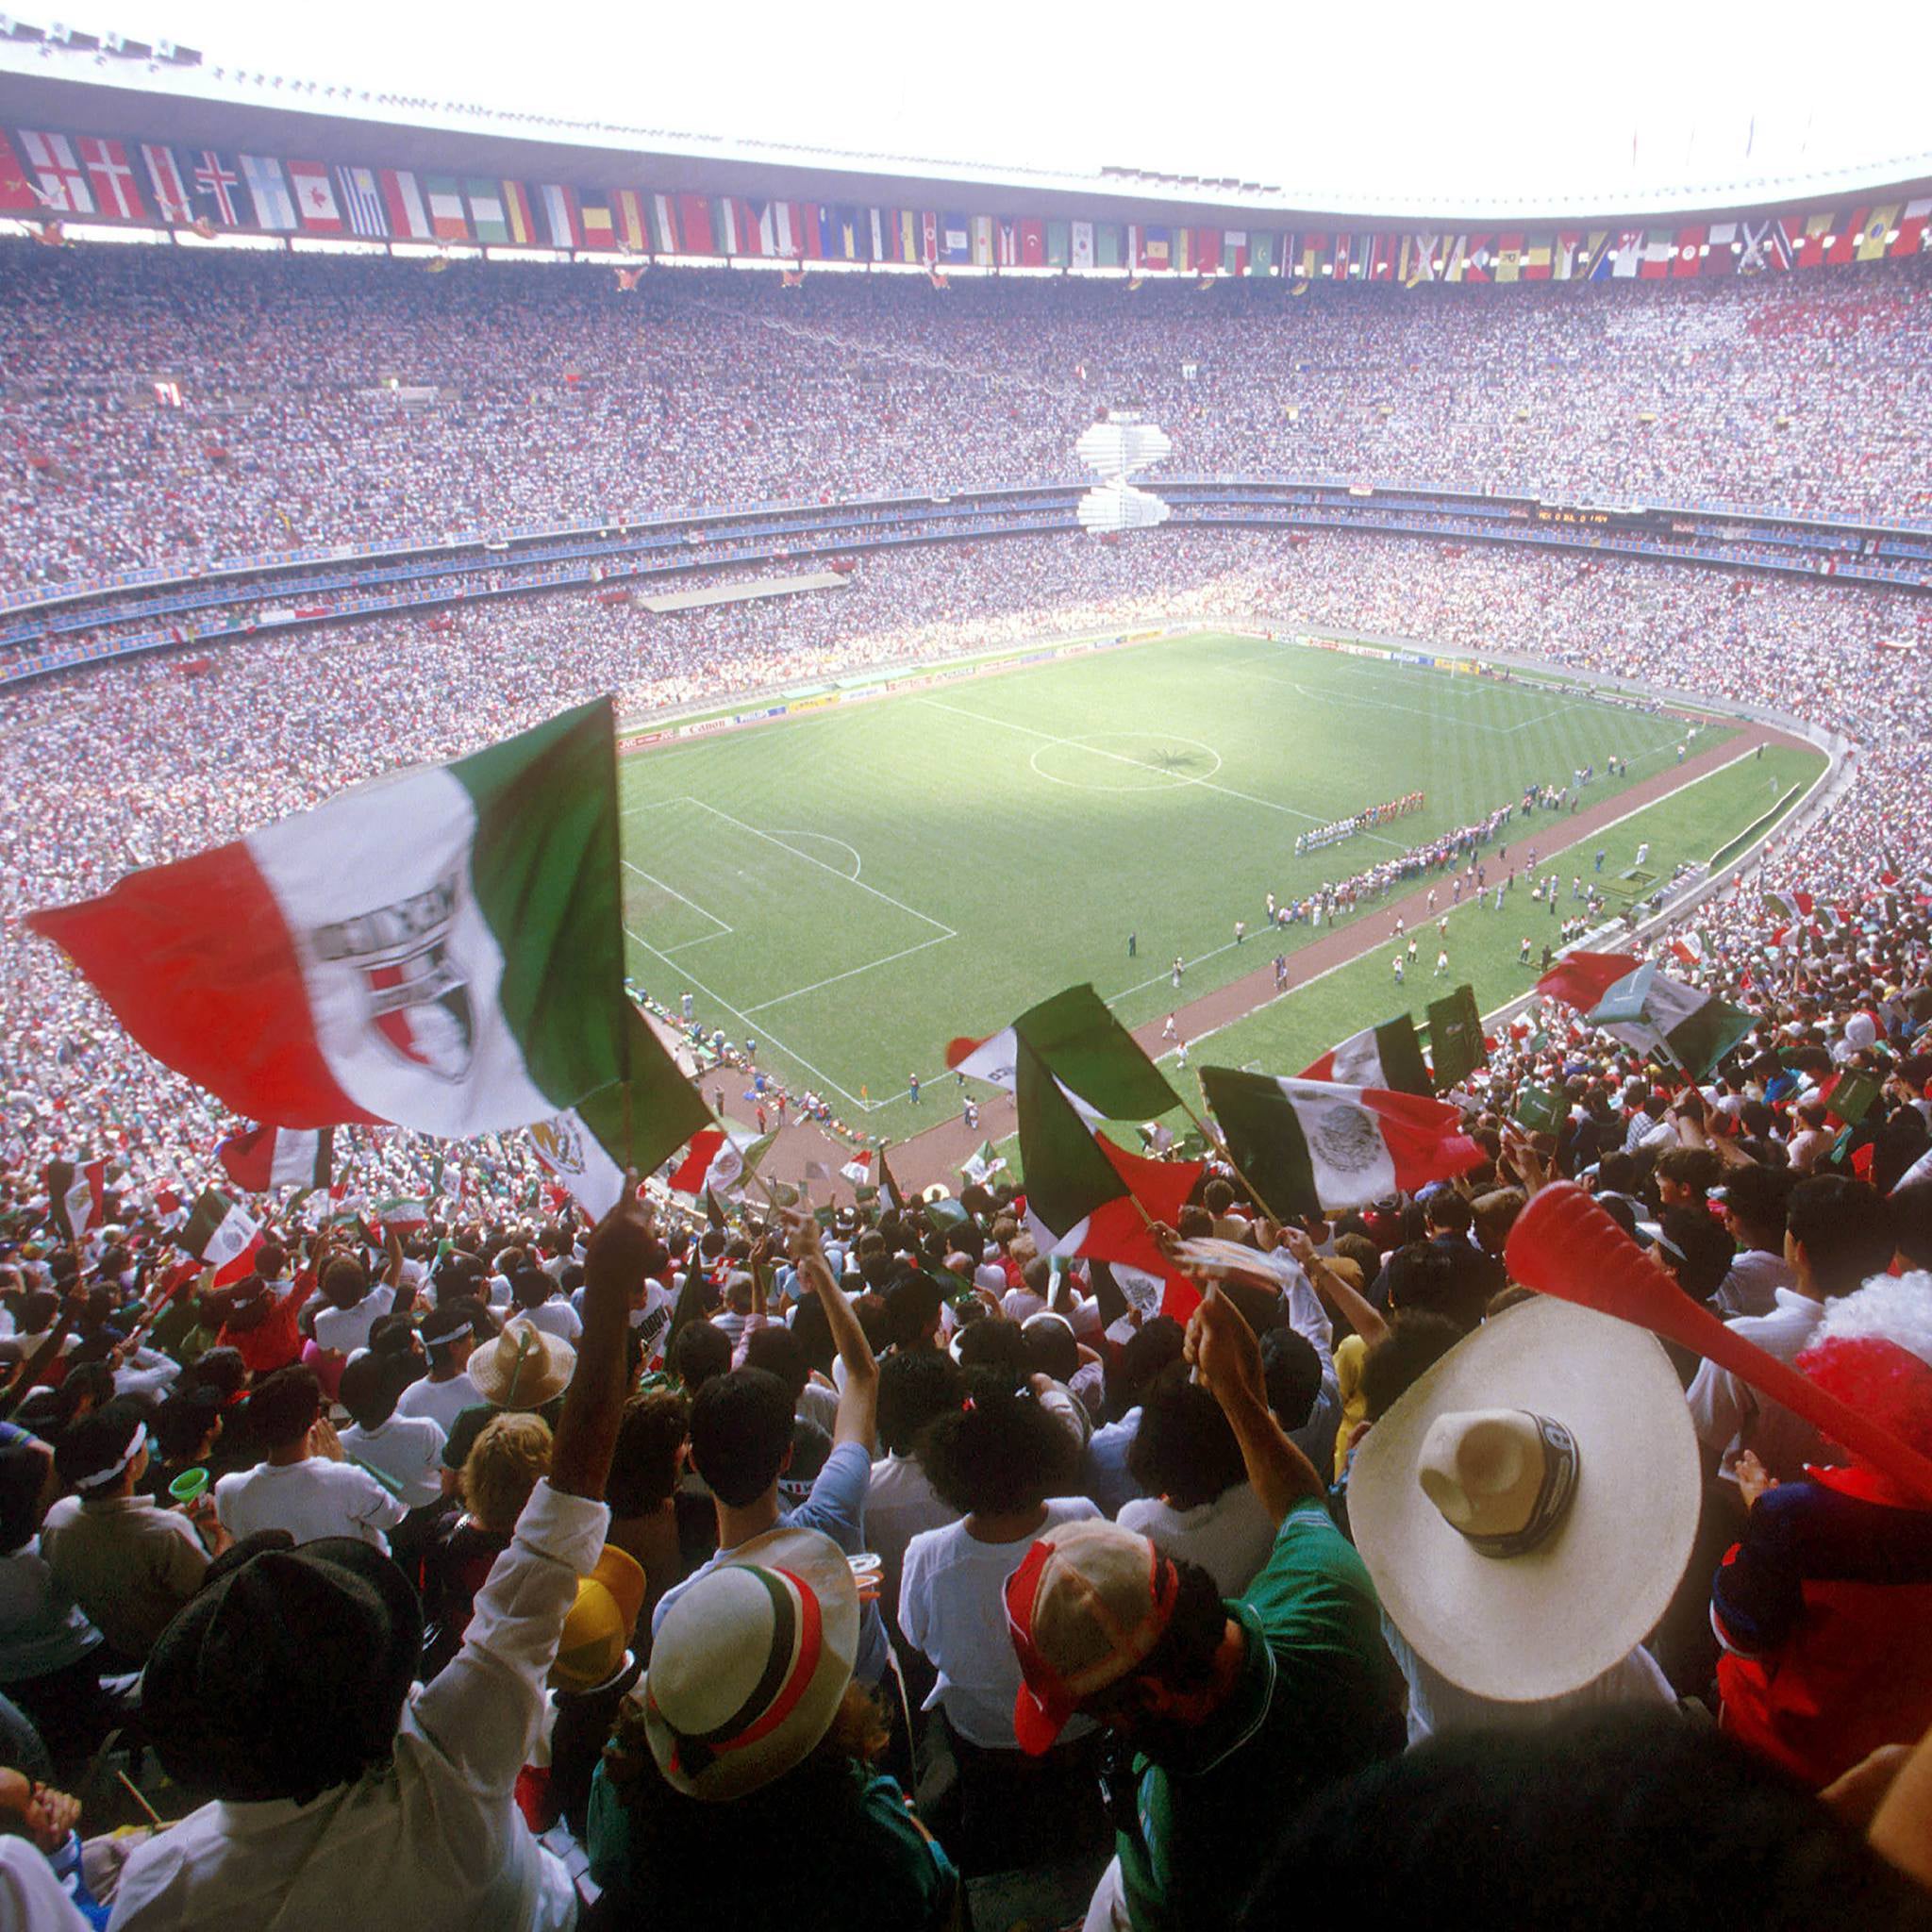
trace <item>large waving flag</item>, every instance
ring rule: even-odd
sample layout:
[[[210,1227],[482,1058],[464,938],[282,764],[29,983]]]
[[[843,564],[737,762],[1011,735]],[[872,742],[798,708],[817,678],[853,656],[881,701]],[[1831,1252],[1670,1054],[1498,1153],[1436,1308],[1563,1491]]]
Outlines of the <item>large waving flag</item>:
[[[1586,1013],[1595,1007],[1611,986],[1634,971],[1640,962],[1635,955],[1601,954],[1578,950],[1564,955],[1535,985],[1535,992]]]
[[[1443,999],[1429,1002],[1427,1008],[1430,1050],[1434,1085],[1437,1091],[1446,1091],[1485,1061],[1487,1048],[1473,987],[1465,983]]]
[[[1275,1219],[1289,1220],[1332,1208],[1359,1207],[1459,1174],[1487,1158],[1476,1142],[1462,1133],[1457,1108],[1424,1096],[1207,1067],[1201,1071],[1202,1086],[1236,1165]]]
[[[1710,994],[1670,978],[1652,961],[1616,982],[1587,1015],[1588,1023],[1637,1050],[1673,1062],[1693,1079],[1702,1079],[1754,1025],[1751,1015]]]
[[[51,1216],[58,1231],[71,1243],[104,1223],[107,1162],[104,1157],[82,1164],[60,1158],[48,1163],[43,1177],[49,1195]]]
[[[626,1002],[626,1070],[622,1077],[530,1129],[532,1146],[539,1158],[591,1215],[600,1220],[621,1199],[625,1167],[648,1174],[707,1124],[710,1117],[700,1095],[672,1058],[647,1016]]]
[[[187,1222],[175,1237],[177,1243],[213,1271],[213,1286],[222,1287],[251,1273],[254,1257],[264,1243],[256,1221],[216,1190],[208,1189],[198,1197]]]
[[[623,1077],[625,1040],[614,739],[610,701],[603,698],[453,764],[401,773],[196,857],[127,875],[101,898],[29,915],[28,924],[63,947],[141,1044],[246,1118],[290,1127],[387,1122],[454,1139],[545,1120]]]
[[[1062,1086],[1023,1040],[1019,1047],[1016,1071],[1020,1147],[1026,1186],[1026,1216],[1041,1253],[1067,1257],[1086,1256],[1163,1275],[1172,1272],[1151,1232],[1151,1223],[1173,1225],[1205,1172],[1204,1163],[1153,1160],[1126,1153],[1089,1128]]]
[[[238,1188],[258,1194],[282,1185],[305,1189],[327,1187],[332,1179],[333,1130],[328,1128],[308,1130],[256,1126],[229,1135],[216,1145],[215,1156]]]
[[[1134,1119],[1161,1114],[1182,1103],[1125,1027],[1119,1023],[1090,984],[1068,989],[1023,1013],[1007,1028],[983,1040],[955,1039],[946,1049],[947,1065],[956,1071],[1011,1091],[1017,1090],[1016,1067],[1022,1044],[1030,1049],[1061,1084],[1077,1108],[1091,1118]]]
[[[1349,1037],[1305,1070],[1300,1077],[1307,1080],[1346,1084],[1420,1094],[1431,1092],[1430,1079],[1411,1017],[1406,1013]]]

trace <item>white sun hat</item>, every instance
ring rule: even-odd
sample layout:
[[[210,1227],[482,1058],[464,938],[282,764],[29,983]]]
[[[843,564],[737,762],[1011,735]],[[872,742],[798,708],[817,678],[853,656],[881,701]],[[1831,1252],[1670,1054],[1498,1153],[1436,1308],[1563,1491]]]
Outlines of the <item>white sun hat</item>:
[[[1362,1438],[1348,1477],[1350,1527],[1388,1615],[1415,1651],[1448,1680],[1479,1696],[1508,1703],[1549,1699],[1585,1687],[1642,1642],[1667,1607],[1690,1555],[1702,1497],[1698,1449],[1680,1381],[1657,1338],[1633,1324],[1560,1301],[1539,1298],[1491,1319],[1431,1367]]]

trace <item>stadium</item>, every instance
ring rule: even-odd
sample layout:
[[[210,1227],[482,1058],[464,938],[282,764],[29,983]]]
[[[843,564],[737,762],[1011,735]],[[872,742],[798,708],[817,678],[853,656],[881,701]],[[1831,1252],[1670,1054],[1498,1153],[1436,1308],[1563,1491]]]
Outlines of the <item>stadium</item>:
[[[1130,167],[928,160],[730,130],[701,137],[273,75],[190,45],[0,16],[0,1409],[9,1587],[0,1590],[0,1926],[325,1924],[491,1925],[691,1924],[762,1906],[841,1925],[1273,1926],[1313,1893],[1600,1925],[1648,1923],[1644,1874],[1677,1861],[1684,1898],[1849,1925],[1918,1924],[1931,1908],[1932,1022],[1932,153],[1839,167],[1739,161],[1617,189],[1308,191]],[[1591,1907],[1549,1874],[1628,1792]],[[1444,1852],[1464,1831],[1507,1835],[1507,1873]],[[1687,1815],[1727,1824],[1702,1865],[1674,1838]],[[1391,1822],[1438,1807],[1441,1844]]]

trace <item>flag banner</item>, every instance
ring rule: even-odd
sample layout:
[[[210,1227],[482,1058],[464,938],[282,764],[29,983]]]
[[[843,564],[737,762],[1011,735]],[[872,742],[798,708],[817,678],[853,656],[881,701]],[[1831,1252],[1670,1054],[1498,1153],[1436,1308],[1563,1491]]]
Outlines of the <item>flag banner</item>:
[[[1589,1023],[1625,1044],[1677,1066],[1694,1079],[1702,1079],[1752,1027],[1751,1016],[1717,998],[1670,978],[1652,961],[1616,982],[1587,1015]]]
[[[1860,1124],[1879,1097],[1882,1088],[1880,1080],[1873,1074],[1859,1072],[1837,1074],[1821,1087],[1817,1098],[1826,1106],[1831,1115],[1850,1127]]]
[[[705,1128],[709,1117],[699,1093],[666,1047],[651,1019],[625,1001],[625,1071],[618,1080],[586,1096],[575,1107],[531,1127],[532,1144],[539,1157],[590,1213],[600,1220],[621,1197],[625,1166],[647,1174]]]
[[[295,205],[279,161],[274,158],[242,154],[240,160],[256,216],[255,226],[275,232],[292,231],[298,226]]]
[[[1610,954],[1574,951],[1561,957],[1549,972],[1537,981],[1534,991],[1539,996],[1553,999],[1586,1013],[1595,1007],[1609,988],[1635,969],[1640,962],[1635,955]]]
[[[1431,1001],[1427,1008],[1430,1054],[1435,1090],[1440,1092],[1457,1085],[1467,1074],[1485,1063],[1486,1054],[1481,1022],[1472,986],[1464,984],[1441,1000]]]
[[[1706,944],[1701,933],[1692,931],[1674,937],[1671,941],[1669,949],[1673,957],[1688,967],[1702,966],[1706,958]]]
[[[1423,1094],[1431,1092],[1430,1079],[1411,1017],[1406,1013],[1351,1036],[1302,1072],[1301,1078]]]
[[[674,1191],[693,1195],[702,1191],[713,1162],[726,1142],[726,1136],[721,1128],[710,1126],[694,1133],[690,1138],[686,1158],[669,1177],[668,1184]]]
[[[970,1215],[961,1203],[949,1196],[922,1201],[922,1209],[928,1224],[936,1233],[946,1234],[966,1224],[970,1220]]]
[[[60,134],[22,128],[18,134],[19,153],[40,190],[39,200],[43,212],[65,215],[89,215],[97,212],[85,173],[68,139]]]
[[[61,1159],[49,1162],[42,1176],[49,1195],[51,1220],[64,1241],[75,1242],[104,1221],[106,1191],[106,1161],[104,1158],[82,1164]]]
[[[262,1193],[281,1185],[306,1189],[329,1186],[332,1178],[333,1129],[303,1130],[263,1125],[252,1127],[225,1138],[215,1148],[216,1157],[234,1184],[248,1192]]]
[[[878,1191],[882,1205],[888,1211],[902,1212],[908,1205],[908,1198],[889,1167],[885,1146],[881,1146],[878,1152]]]
[[[1070,988],[1027,1010],[1004,1030],[983,1040],[955,1039],[946,1049],[946,1061],[952,1070],[1016,1091],[1015,1063],[1023,1041],[1066,1088],[1080,1109],[1091,1117],[1124,1120],[1161,1114],[1182,1105],[1168,1082],[1089,984]]]
[[[1568,1111],[1567,1098],[1556,1090],[1536,1087],[1518,1089],[1510,1117],[1528,1131],[1554,1134],[1557,1132]]]
[[[959,1170],[964,1178],[974,1185],[984,1187],[997,1174],[1007,1169],[1007,1161],[996,1154],[993,1142],[989,1139],[983,1141]]]
[[[874,1152],[871,1149],[864,1149],[857,1153],[839,1169],[840,1174],[856,1187],[873,1185]]]
[[[355,236],[368,239],[386,238],[389,232],[388,219],[380,185],[375,170],[361,166],[341,166],[336,171],[340,205],[345,215],[349,230]]]
[[[365,1217],[374,1227],[400,1230],[427,1224],[429,1217],[426,1202],[420,1198],[386,1194],[368,1203]]]
[[[1462,1133],[1457,1108],[1424,1096],[1312,1082],[1208,1066],[1201,1071],[1202,1087],[1237,1166],[1275,1219],[1287,1221],[1332,1208],[1360,1207],[1460,1174],[1487,1158],[1478,1144]]]
[[[99,212],[105,216],[132,221],[145,221],[148,214],[142,201],[135,171],[130,163],[125,146],[118,141],[89,137],[77,142],[79,158],[87,173]]]
[[[263,1243],[258,1224],[247,1213],[216,1190],[204,1190],[175,1238],[178,1244],[213,1271],[213,1286],[220,1287],[249,1274],[254,1256]]]
[[[1064,1257],[1089,1256],[1161,1275],[1173,1272],[1153,1235],[1152,1224],[1173,1226],[1205,1173],[1205,1164],[1157,1160],[1126,1153],[1091,1130],[1042,1061],[1023,1041],[1019,1057],[1017,1106],[1021,1157],[1026,1183],[1025,1216],[1041,1254]]]
[[[294,192],[295,207],[304,228],[308,231],[340,235],[343,230],[342,215],[326,167],[319,161],[291,159],[287,165],[287,173]]]
[[[199,856],[127,875],[98,899],[28,915],[30,927],[61,946],[142,1045],[245,1118],[293,1127],[391,1122],[450,1140],[533,1124],[621,1078],[625,1038],[616,774],[611,703],[607,697],[449,765],[402,772]]]

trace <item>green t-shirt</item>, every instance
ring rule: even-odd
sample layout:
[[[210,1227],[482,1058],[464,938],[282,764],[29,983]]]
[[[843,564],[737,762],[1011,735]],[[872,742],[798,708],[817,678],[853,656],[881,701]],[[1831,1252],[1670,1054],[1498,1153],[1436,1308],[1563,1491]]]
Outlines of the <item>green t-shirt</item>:
[[[1287,1817],[1314,1790],[1403,1747],[1402,1680],[1381,1639],[1378,1605],[1368,1571],[1316,1498],[1292,1508],[1280,1527],[1268,1560],[1243,1595],[1226,1606],[1249,1634],[1241,1674],[1226,1705],[1192,1740],[1185,1760],[1138,1760],[1138,1830],[1117,1834],[1123,1890],[1135,1932],[1206,1932],[1231,1924]]]

